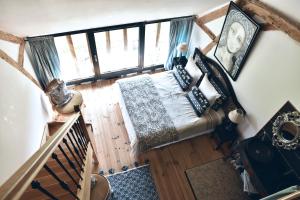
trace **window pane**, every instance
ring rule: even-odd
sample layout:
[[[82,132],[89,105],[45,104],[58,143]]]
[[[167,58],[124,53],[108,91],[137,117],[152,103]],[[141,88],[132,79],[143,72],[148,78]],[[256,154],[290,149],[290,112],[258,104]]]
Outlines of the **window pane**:
[[[169,36],[170,22],[165,22],[161,23],[157,23],[151,24],[146,25],[145,30],[145,49],[144,66],[149,66],[163,64],[166,62],[168,52],[169,44]]]
[[[136,67],[138,66],[138,50],[139,32],[139,28],[130,28],[128,29],[123,29],[106,32],[95,33],[95,38],[100,69],[101,74],[105,73],[125,69]]]
[[[58,53],[60,61],[62,78],[65,81],[70,81],[70,80],[86,78],[94,75],[94,69],[92,61],[89,54],[89,50],[85,32],[81,34],[77,34],[69,36],[55,37],[55,43]]]

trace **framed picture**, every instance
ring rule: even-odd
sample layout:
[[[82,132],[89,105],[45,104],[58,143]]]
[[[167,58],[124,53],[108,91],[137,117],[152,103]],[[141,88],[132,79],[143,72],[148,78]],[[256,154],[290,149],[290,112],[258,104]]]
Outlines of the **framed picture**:
[[[222,29],[220,38],[214,53],[214,55],[219,62],[222,66],[227,72],[234,81],[236,80],[239,74],[253,43],[253,42],[256,37],[260,27],[256,22],[244,13],[236,4],[231,1],[229,7]]]

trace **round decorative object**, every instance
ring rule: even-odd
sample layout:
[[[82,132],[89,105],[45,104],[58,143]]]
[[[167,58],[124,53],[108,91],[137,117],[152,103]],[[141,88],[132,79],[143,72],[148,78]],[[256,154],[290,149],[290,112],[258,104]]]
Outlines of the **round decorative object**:
[[[60,113],[66,114],[71,113],[75,111],[74,108],[74,106],[81,105],[83,101],[82,94],[80,92],[72,90],[68,91],[70,92],[72,98],[71,98],[69,102],[60,107],[56,107],[56,110]]]
[[[296,111],[292,111],[294,112],[290,112],[284,113],[276,118],[276,119],[273,123],[272,131],[273,133],[273,145],[287,150],[294,150],[298,147],[300,146],[300,112]]]
[[[91,187],[90,199],[93,200],[105,200],[112,199],[111,197],[112,193],[110,184],[108,180],[103,176],[95,174],[92,174],[91,178],[92,186],[94,187]]]
[[[72,95],[68,89],[67,89],[65,84],[64,81],[57,79],[53,79],[47,86],[45,90],[46,93],[49,97],[52,104],[58,107],[61,107],[68,103],[72,98]]]

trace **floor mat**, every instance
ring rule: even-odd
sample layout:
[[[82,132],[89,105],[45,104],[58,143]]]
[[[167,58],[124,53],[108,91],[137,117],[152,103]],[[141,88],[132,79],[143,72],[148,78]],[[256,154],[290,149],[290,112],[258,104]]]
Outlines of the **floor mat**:
[[[110,200],[159,200],[158,194],[156,190],[154,182],[152,178],[149,165],[145,165],[137,168],[131,169],[127,171],[118,173],[113,175],[107,176],[108,181],[109,180],[112,192]]]
[[[243,192],[242,183],[241,179],[238,174],[229,163],[224,161],[223,158],[215,161],[210,162],[204,165],[198,166],[191,169],[186,170],[186,174],[194,193],[197,200],[244,200],[248,199],[246,194]]]

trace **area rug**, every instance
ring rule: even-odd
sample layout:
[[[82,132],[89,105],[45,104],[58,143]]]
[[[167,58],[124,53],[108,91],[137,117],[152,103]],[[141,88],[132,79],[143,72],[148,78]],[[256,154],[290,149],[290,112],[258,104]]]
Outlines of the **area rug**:
[[[144,166],[138,167],[127,171],[107,176],[111,186],[112,194],[110,200],[159,200],[158,194],[156,190],[154,182],[152,178],[149,164]]]
[[[230,163],[227,162],[221,159],[214,161],[210,162],[204,165],[198,166],[194,168],[186,170],[186,174],[191,186],[195,196],[196,200],[244,200],[248,199],[246,194],[243,191],[243,187],[241,179],[238,174],[233,168]]]

